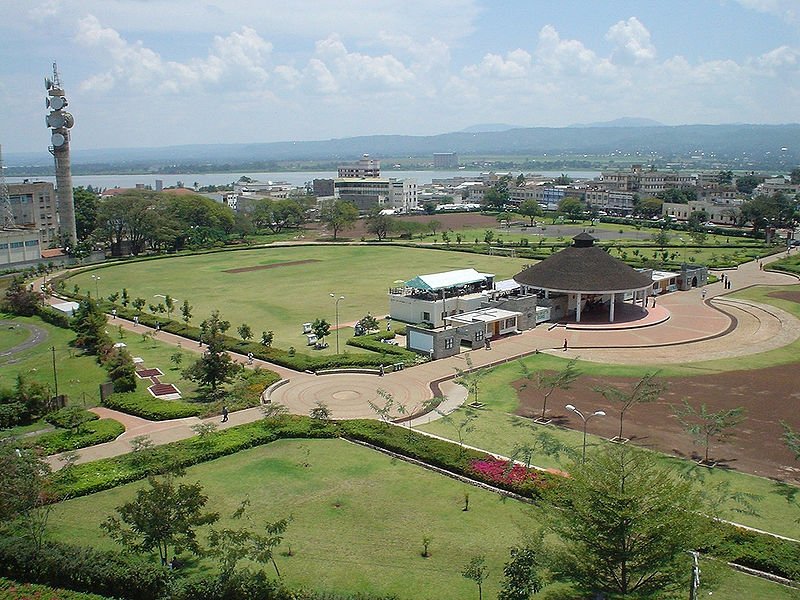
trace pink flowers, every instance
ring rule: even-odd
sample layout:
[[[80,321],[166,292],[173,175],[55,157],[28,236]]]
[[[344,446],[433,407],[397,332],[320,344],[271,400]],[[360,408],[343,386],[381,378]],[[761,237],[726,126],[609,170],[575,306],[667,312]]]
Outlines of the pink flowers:
[[[522,485],[528,483],[536,483],[540,478],[538,471],[531,469],[519,464],[504,460],[490,458],[473,460],[471,466],[472,470],[483,479],[493,482],[517,485]]]

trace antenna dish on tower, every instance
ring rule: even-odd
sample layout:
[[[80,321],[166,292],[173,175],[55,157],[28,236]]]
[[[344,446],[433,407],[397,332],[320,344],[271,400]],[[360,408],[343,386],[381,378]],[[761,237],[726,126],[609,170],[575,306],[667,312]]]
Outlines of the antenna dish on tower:
[[[52,133],[51,140],[52,146],[57,147],[61,146],[65,143],[66,139],[64,135],[60,133]]]

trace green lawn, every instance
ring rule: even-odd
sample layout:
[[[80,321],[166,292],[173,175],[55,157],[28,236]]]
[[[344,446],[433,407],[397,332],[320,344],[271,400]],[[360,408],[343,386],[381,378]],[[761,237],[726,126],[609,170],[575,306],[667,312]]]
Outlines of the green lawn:
[[[5,323],[0,325],[0,353],[26,341],[31,334],[28,330],[20,327],[17,327],[12,324]]]
[[[215,309],[219,309],[223,318],[231,321],[233,336],[241,322],[250,325],[257,340],[263,330],[273,330],[277,347],[304,349],[306,340],[302,333],[302,323],[323,318],[335,324],[335,305],[330,293],[345,297],[339,304],[339,323],[355,322],[370,312],[381,317],[388,312],[388,290],[396,280],[407,280],[417,275],[471,267],[483,272],[495,273],[498,279],[508,278],[519,272],[525,260],[403,247],[369,246],[323,246],[265,248],[117,264],[90,272],[78,273],[65,282],[69,290],[77,283],[82,290],[105,296],[126,287],[132,298],[139,296],[156,305],[163,300],[157,294],[171,295],[179,306],[186,299],[193,307],[193,324],[197,324]],[[274,266],[236,273],[224,272],[229,269]],[[352,328],[341,331],[340,344],[352,333]],[[180,319],[180,313],[173,314],[173,319]],[[335,351],[332,343],[329,352]]]
[[[258,522],[293,516],[277,561],[289,585],[346,592],[395,593],[402,599],[434,598],[454,599],[475,597],[475,585],[462,578],[459,571],[473,554],[485,554],[490,572],[483,590],[487,598],[495,598],[509,547],[536,523],[529,506],[458,482],[373,451],[338,440],[283,440],[187,469],[187,482],[199,481],[209,497],[209,507],[227,517],[245,497],[251,500],[250,514]],[[50,520],[52,538],[104,548],[116,547],[97,526],[144,483],[135,483],[56,505]],[[748,578],[721,567],[715,577],[715,598],[789,598],[782,587]],[[423,536],[431,538],[429,559],[420,557]],[[462,511],[465,492],[470,494],[470,511]],[[741,596],[741,589],[754,595]],[[285,556],[290,547],[293,555]]]

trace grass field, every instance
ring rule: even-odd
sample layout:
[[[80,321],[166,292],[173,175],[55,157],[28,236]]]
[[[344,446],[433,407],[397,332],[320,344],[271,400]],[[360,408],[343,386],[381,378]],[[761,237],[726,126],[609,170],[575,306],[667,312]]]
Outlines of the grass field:
[[[263,330],[275,331],[274,346],[304,348],[306,340],[302,333],[302,323],[321,318],[335,324],[335,306],[329,292],[346,297],[339,304],[339,323],[343,324],[355,322],[370,312],[383,317],[388,311],[388,290],[396,280],[407,280],[421,274],[472,267],[482,272],[496,273],[498,279],[508,278],[520,271],[525,260],[402,247],[331,246],[301,246],[227,252],[121,264],[75,275],[66,282],[69,290],[76,283],[83,289],[105,296],[126,287],[132,298],[143,297],[148,304],[163,301],[156,294],[171,295],[179,306],[186,299],[193,307],[193,324],[197,324],[217,308],[232,325],[231,334],[243,322],[251,326],[257,340]],[[341,342],[352,334],[352,328],[342,329]],[[225,271],[243,268],[254,270],[233,273]],[[100,280],[92,280],[91,275],[99,276]],[[172,317],[180,319],[180,312]]]
[[[76,336],[73,331],[52,326],[35,317],[22,317],[0,314],[0,318],[31,324],[48,331],[48,337],[44,343],[24,351],[0,362],[0,387],[10,388],[14,386],[18,373],[38,382],[54,388],[52,347],[55,347],[56,367],[59,393],[67,395],[71,401],[89,407],[99,405],[99,384],[108,380],[107,372],[97,361],[95,356],[84,355],[81,350],[69,346]],[[193,393],[197,388],[194,383],[180,379],[180,372],[173,369],[170,357],[177,349],[153,339],[123,331],[124,337],[120,337],[118,330],[110,320],[108,330],[113,340],[126,343],[132,356],[142,357],[147,367],[159,367],[165,374],[163,381],[167,383],[177,383],[184,395]],[[183,368],[198,356],[183,349]],[[138,393],[147,394],[144,383],[140,382]]]
[[[0,325],[0,352],[7,350],[27,340],[30,335],[29,331],[23,328],[19,328],[7,323]]]
[[[533,511],[525,504],[509,500],[340,440],[284,440],[188,469],[186,481],[199,481],[210,499],[208,507],[228,516],[246,496],[252,502],[250,515],[258,522],[293,516],[281,550],[284,555],[290,547],[293,555],[276,557],[284,578],[289,584],[347,592],[395,593],[402,599],[456,599],[476,597],[476,586],[459,575],[465,563],[475,554],[485,554],[490,572],[483,590],[486,598],[495,598],[509,547],[537,523]],[[52,538],[107,548],[116,547],[97,527],[119,505],[131,498],[142,482],[58,504],[51,517]],[[782,587],[732,573],[726,567],[715,570],[716,598],[742,598],[736,593],[745,588],[760,598],[789,598]],[[423,537],[430,537],[430,558],[421,558]],[[462,511],[465,492],[470,494],[470,511]]]

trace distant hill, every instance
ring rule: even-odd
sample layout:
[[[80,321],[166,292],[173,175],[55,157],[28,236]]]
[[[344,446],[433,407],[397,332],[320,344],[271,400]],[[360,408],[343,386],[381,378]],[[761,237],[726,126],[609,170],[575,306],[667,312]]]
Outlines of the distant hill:
[[[88,150],[72,149],[73,164],[117,164],[123,167],[135,166],[145,171],[169,164],[180,170],[183,165],[215,165],[226,166],[263,161],[316,160],[331,161],[348,161],[367,153],[376,158],[404,156],[425,157],[437,152],[457,152],[461,157],[498,155],[515,156],[602,155],[659,156],[663,158],[698,155],[721,161],[728,159],[745,168],[753,162],[800,165],[800,124],[772,125],[738,125],[620,126],[548,128],[520,128],[479,133],[457,132],[430,136],[376,135],[314,141],[235,144],[205,144],[144,148],[123,148]],[[47,152],[5,155],[8,176],[23,166],[52,168],[52,159]]]
[[[476,133],[499,132],[522,128],[522,126],[505,124],[476,124],[461,130],[462,133]]]
[[[664,124],[652,119],[645,118],[625,117],[611,120],[611,121],[577,124],[573,124],[568,127],[573,128],[606,127],[663,127]]]

